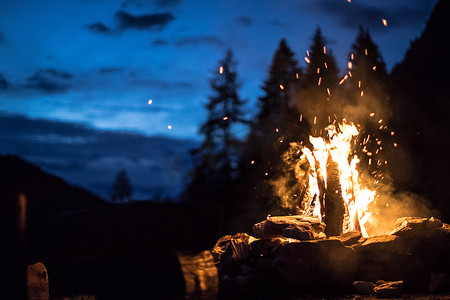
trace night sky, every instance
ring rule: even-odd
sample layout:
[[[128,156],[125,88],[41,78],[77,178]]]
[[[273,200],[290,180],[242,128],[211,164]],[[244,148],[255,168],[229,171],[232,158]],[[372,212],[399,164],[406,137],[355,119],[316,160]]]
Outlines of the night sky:
[[[254,103],[260,92],[260,86],[265,78],[274,52],[281,38],[286,38],[301,65],[305,65],[304,57],[316,28],[320,26],[327,41],[327,45],[337,59],[342,72],[360,24],[368,29],[379,47],[389,70],[402,59],[412,40],[419,37],[432,10],[437,1],[409,0],[388,1],[356,0],[254,0],[250,1],[184,0],[125,1],[97,0],[81,0],[0,1],[0,112],[53,120],[80,123],[100,129],[117,130],[130,130],[150,135],[159,134],[175,137],[195,138],[199,125],[206,116],[203,106],[210,91],[208,80],[218,69],[218,61],[224,57],[226,49],[231,48],[238,63],[238,75],[242,83],[241,96],[248,99],[248,114],[255,113]],[[387,20],[387,27],[383,25],[382,18]]]

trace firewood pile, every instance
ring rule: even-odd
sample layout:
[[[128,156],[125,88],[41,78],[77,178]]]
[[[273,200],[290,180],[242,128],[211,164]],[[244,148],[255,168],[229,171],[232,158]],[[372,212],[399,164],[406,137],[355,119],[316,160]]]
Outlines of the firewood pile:
[[[253,227],[254,236],[243,233],[221,237],[212,250],[213,257],[219,273],[219,296],[223,299],[258,299],[285,298],[309,296],[346,295],[352,294],[369,295],[385,298],[394,298],[402,295],[417,294],[446,293],[450,288],[450,225],[433,218],[400,218],[394,225],[395,230],[388,234],[364,238],[360,232],[348,232],[339,236],[325,237],[325,224],[315,218],[299,216],[270,217]]]

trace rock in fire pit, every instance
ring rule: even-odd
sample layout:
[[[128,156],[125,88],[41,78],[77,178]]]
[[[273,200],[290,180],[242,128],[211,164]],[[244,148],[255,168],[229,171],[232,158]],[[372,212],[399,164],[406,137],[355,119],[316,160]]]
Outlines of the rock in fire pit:
[[[301,241],[306,240],[310,240],[315,238],[324,237],[325,224],[318,219],[318,218],[297,215],[293,216],[273,216],[275,217],[268,216],[267,219],[253,226],[255,237],[264,239],[278,237],[292,238]]]
[[[336,237],[326,238],[323,232],[326,226],[317,219],[300,216],[283,216],[281,217],[269,217],[253,227],[255,237],[242,233],[221,238],[212,251],[219,274],[219,291],[222,299],[289,298],[309,295],[316,296],[360,294],[371,294],[378,297],[398,297],[406,293],[423,293],[450,292],[450,226],[434,218],[401,218],[395,223],[396,229],[389,234],[365,238],[358,232],[348,232]]]

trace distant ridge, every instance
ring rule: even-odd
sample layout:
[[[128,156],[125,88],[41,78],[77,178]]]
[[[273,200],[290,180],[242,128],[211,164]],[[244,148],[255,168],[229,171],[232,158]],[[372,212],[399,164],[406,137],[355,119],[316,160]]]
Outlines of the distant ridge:
[[[81,188],[70,185],[63,180],[55,176],[45,173],[38,167],[16,156],[10,155],[0,155],[0,188],[2,196],[13,193],[24,193],[27,199],[27,212],[29,216],[45,215],[81,209],[85,209],[109,204],[106,201],[95,195],[86,191]],[[0,202],[6,200],[0,198]]]
[[[36,165],[46,172],[53,174],[63,179],[67,182],[83,188],[105,199],[109,198],[112,185],[116,174],[122,169],[127,170],[133,190],[132,199],[177,199],[184,186],[185,178],[192,166],[192,158],[189,154],[189,150],[197,147],[197,141],[169,136],[148,136],[133,132],[100,130],[82,124],[43,119],[32,118],[21,115],[4,113],[0,112],[0,154],[7,154],[19,156],[23,159]]]

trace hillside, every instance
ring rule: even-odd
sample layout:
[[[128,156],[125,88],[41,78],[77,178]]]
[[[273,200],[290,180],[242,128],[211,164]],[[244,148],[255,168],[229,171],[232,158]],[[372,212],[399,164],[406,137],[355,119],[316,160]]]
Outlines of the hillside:
[[[133,190],[132,198],[143,200],[168,197],[176,199],[183,188],[186,176],[191,168],[192,162],[188,152],[197,145],[194,141],[167,137],[155,136],[151,137],[136,133],[99,130],[73,123],[50,120],[28,118],[20,115],[5,114],[0,112],[0,154],[13,154],[37,165],[45,171],[62,178],[68,182],[84,188],[108,200],[112,185],[118,172],[123,168],[128,174]]]
[[[48,174],[36,166],[27,162],[16,156],[6,155],[0,155],[0,187],[3,197],[12,193],[22,193],[26,195],[27,201],[27,211],[29,216],[44,215],[67,211],[90,208],[107,205],[107,202],[99,197],[80,188],[71,185],[59,178]]]

